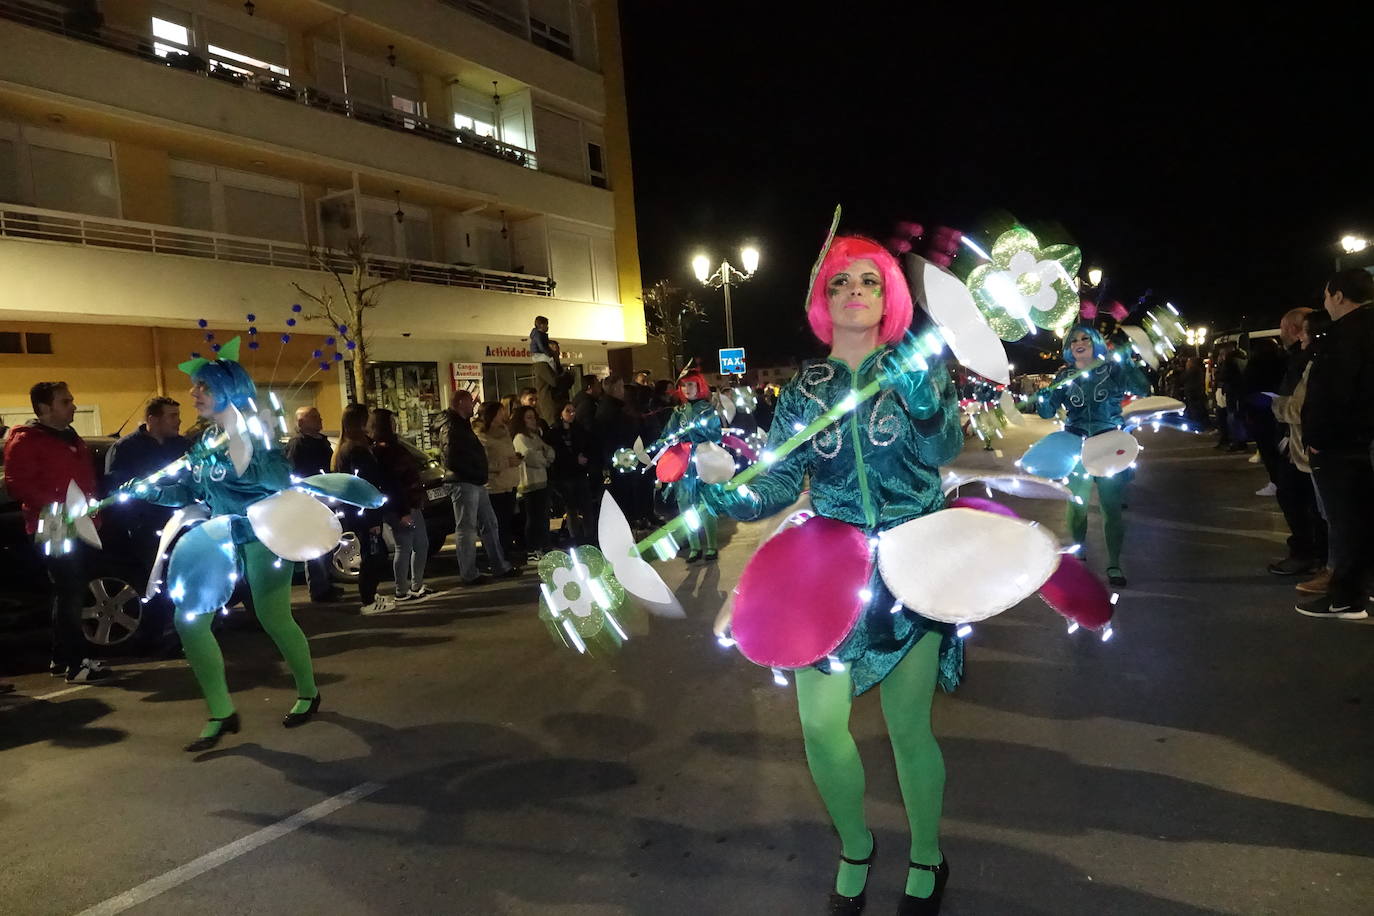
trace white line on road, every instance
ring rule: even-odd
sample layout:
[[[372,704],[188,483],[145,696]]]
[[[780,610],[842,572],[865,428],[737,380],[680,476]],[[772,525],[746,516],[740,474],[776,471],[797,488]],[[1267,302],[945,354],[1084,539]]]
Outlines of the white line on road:
[[[35,701],[51,699],[87,689],[93,685],[85,684],[64,688],[63,689],[46,694],[36,696],[32,698]]]
[[[130,890],[83,910],[78,916],[113,916],[145,902],[198,876],[307,825],[380,790],[384,784],[375,782],[366,782],[292,815],[277,823],[261,829],[150,880]]]

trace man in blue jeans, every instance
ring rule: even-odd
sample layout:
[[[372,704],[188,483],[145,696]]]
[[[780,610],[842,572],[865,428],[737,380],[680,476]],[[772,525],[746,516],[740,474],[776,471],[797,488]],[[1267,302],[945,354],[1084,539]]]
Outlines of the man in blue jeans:
[[[479,530],[493,575],[512,578],[521,572],[507,562],[502,551],[497,520],[486,488],[488,469],[486,452],[471,425],[475,405],[471,393],[460,389],[454,395],[446,416],[443,447],[446,468],[457,478],[451,491],[455,520],[455,542],[460,577],[464,585],[480,585],[490,580],[480,574],[476,564],[476,540]]]
[[[1335,619],[1365,619],[1370,582],[1374,577],[1374,540],[1369,532],[1374,513],[1374,465],[1371,461],[1371,446],[1374,442],[1374,276],[1359,268],[1339,271],[1327,281],[1324,304],[1333,322],[1314,344],[1306,398],[1302,411],[1302,432],[1309,454],[1314,480],[1327,516],[1332,573],[1327,595],[1297,605],[1296,611],[1309,617]]]

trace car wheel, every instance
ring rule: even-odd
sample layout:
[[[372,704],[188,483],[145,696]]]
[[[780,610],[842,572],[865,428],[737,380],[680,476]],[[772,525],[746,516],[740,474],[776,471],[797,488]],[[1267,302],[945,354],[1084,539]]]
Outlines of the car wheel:
[[[84,637],[94,655],[134,645],[146,616],[142,595],[134,585],[118,575],[101,575],[90,578],[87,588],[87,604],[83,607],[81,624]]]
[[[353,582],[359,578],[361,563],[361,551],[357,536],[352,532],[345,532],[330,559],[331,572],[336,581]]]

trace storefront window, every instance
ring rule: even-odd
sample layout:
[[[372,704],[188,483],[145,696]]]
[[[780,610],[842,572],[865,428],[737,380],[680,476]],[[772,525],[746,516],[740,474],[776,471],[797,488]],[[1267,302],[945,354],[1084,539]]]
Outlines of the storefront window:
[[[425,451],[437,449],[438,443],[432,428],[443,408],[440,402],[438,367],[436,363],[381,362],[369,365],[367,369],[369,396],[369,406],[388,409],[396,414],[398,433]]]

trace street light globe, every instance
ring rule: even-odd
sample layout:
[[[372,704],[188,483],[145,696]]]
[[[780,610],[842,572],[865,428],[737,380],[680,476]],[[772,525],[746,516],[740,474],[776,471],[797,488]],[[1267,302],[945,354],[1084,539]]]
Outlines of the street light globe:
[[[1088,279],[1090,284],[1095,287],[1099,285],[1102,279],[1103,271],[1098,268],[1091,268],[1088,272]]]
[[[699,281],[704,283],[707,279],[710,273],[710,259],[704,254],[698,254],[693,259],[692,264],[695,275]]]
[[[746,274],[753,274],[758,268],[760,256],[758,249],[752,246],[748,246],[741,250],[741,257],[743,266]]]
[[[1346,235],[1339,241],[1345,253],[1350,254],[1358,253],[1366,249],[1369,244],[1368,240],[1354,235]]]

